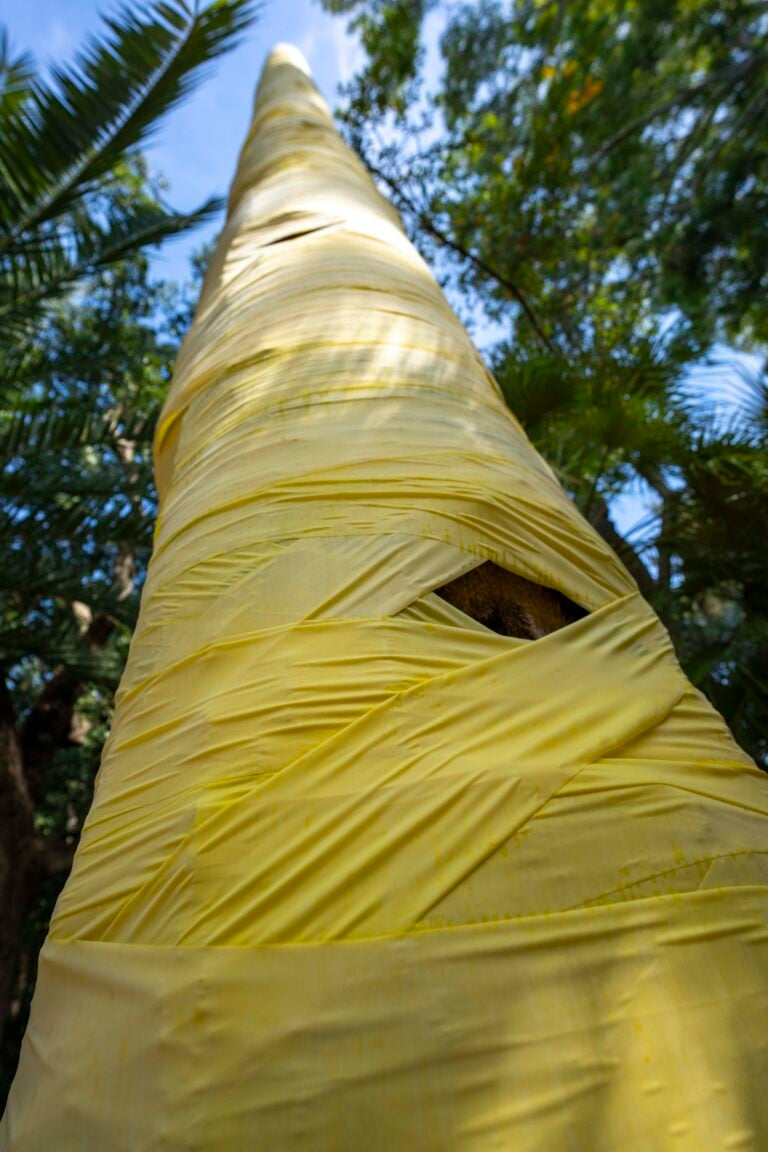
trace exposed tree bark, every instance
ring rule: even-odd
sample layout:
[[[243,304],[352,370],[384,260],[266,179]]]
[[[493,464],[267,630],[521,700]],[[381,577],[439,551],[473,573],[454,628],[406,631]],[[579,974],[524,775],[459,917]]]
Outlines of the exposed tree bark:
[[[463,612],[499,634],[524,639],[538,639],[576,621],[586,615],[585,611],[557,590],[540,585],[489,562],[485,563],[436,590],[437,594]]]
[[[57,751],[69,744],[75,708],[82,686],[80,680],[67,667],[60,667],[45,686],[22,726],[20,736],[20,748],[30,795],[34,803],[39,803],[45,795],[47,771]]]
[[[56,753],[61,749],[81,742],[83,730],[76,715],[76,704],[83,690],[83,680],[66,666],[59,666],[45,686],[22,726],[20,739],[23,770],[32,801],[37,805],[45,794],[47,772]],[[116,619],[103,612],[93,618],[89,606],[75,601],[73,612],[83,630],[83,641],[90,652],[95,653],[103,648],[116,627]],[[116,583],[119,599],[123,598],[124,588],[128,582],[132,588],[132,555],[122,548],[117,564],[121,563],[120,578]]]

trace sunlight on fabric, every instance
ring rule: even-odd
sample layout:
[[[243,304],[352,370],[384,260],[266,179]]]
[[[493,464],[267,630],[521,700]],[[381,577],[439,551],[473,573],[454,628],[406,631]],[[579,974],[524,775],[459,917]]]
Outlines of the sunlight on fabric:
[[[339,135],[298,51],[280,46],[267,62],[232,190],[229,213],[156,433],[161,508],[141,612],[83,839],[43,951],[31,1021],[0,1141],[5,1152],[246,1152],[490,1152],[709,1152],[768,1148],[766,1024],[768,1020],[768,784],[679,668],[668,636],[613,553],[576,511],[526,437],[393,211]],[[488,562],[567,599],[581,616],[536,640],[498,634],[439,595],[440,588]]]

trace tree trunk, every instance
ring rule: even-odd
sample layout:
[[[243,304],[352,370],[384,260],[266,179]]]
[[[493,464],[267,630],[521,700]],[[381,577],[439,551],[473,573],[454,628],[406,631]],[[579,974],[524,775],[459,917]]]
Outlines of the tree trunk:
[[[45,1148],[262,1150],[476,1152],[490,1148],[569,1150],[676,1147],[697,1152],[768,1140],[764,1022],[768,1006],[767,866],[768,782],[736,747],[720,719],[683,678],[667,635],[623,565],[570,503],[505,406],[501,394],[393,212],[339,136],[298,52],[281,47],[267,64],[229,202],[229,213],[158,429],[156,451],[160,514],[141,612],[90,817],[45,947],[29,1032],[3,1132],[14,1152]]]
[[[23,753],[23,741],[13,703],[4,679],[0,678],[0,926],[0,1051],[8,1055],[4,1047],[5,1031],[17,1010],[19,966],[23,948],[23,928],[25,920],[42,880],[69,871],[74,850],[74,844],[51,844],[36,831],[33,797]],[[48,759],[55,753],[53,738],[44,739],[42,724],[36,719],[32,729],[37,734],[35,750],[45,743]],[[53,679],[44,695],[57,717],[49,730],[55,734],[60,723],[59,708],[51,691]],[[35,768],[42,769],[42,756],[33,760]]]
[[[9,1017],[17,972],[22,922],[35,881],[32,847],[35,838],[32,805],[23,770],[23,761],[13,705],[4,680],[0,679],[0,926],[0,1044],[2,1048],[4,1028]]]

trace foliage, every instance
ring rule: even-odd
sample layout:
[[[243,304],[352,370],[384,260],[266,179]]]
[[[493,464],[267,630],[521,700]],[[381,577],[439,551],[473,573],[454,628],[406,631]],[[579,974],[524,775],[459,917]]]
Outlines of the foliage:
[[[180,336],[190,317],[190,302],[172,287],[151,281],[146,257],[140,255],[99,273],[75,307],[56,306],[39,335],[38,381],[18,410],[0,412],[0,616],[0,653],[16,719],[27,785],[34,807],[34,828],[49,848],[64,852],[67,863],[90,803],[92,783],[111,716],[113,695],[125,661],[152,539],[155,505],[150,454],[155,416],[165,394]],[[25,920],[24,941],[5,1052],[11,1071],[33,984],[35,956],[55,897],[66,874],[66,865],[57,874],[44,877]]]
[[[178,213],[167,207],[154,191],[125,197],[115,176],[123,162],[156,128],[163,115],[187,93],[207,63],[230,47],[253,13],[250,0],[215,0],[203,8],[191,7],[183,0],[150,3],[140,11],[127,6],[106,20],[106,33],[89,39],[72,66],[54,68],[49,82],[36,75],[26,55],[13,57],[7,33],[0,40],[0,339],[20,342],[42,316],[47,305],[98,269],[181,231],[211,215],[220,204],[212,198],[192,213]]]
[[[0,915],[0,1089],[9,1087],[35,979],[36,957],[55,898],[68,871],[84,816],[136,614],[154,517],[150,440],[181,333],[190,320],[190,301],[175,288],[153,282],[144,250],[210,216],[219,205],[213,198],[192,213],[177,213],[165,203],[159,183],[150,178],[138,148],[216,56],[230,48],[253,14],[252,0],[215,0],[202,7],[175,0],[119,8],[100,39],[91,38],[72,67],[55,69],[49,82],[36,75],[29,57],[12,54],[7,35],[0,35],[0,602]]]
[[[617,550],[670,629],[689,675],[723,711],[742,743],[763,763],[768,756],[768,615],[762,590],[768,582],[768,564],[758,528],[768,521],[765,463],[768,434],[765,378],[751,382],[753,401],[737,416],[725,416],[692,368],[722,358],[722,342],[759,351],[768,341],[768,64],[766,7],[750,0],[599,0],[569,5],[553,0],[482,0],[469,4],[402,4],[380,0],[325,0],[325,7],[350,14],[368,57],[348,88],[343,112],[348,134],[465,311],[483,315],[505,334],[492,351],[493,367],[511,407],[589,519]],[[428,8],[441,24],[441,77],[430,89],[424,82],[424,29]],[[633,531],[618,532],[618,500],[642,492],[650,512]]]
[[[433,5],[433,0],[374,0],[368,4],[363,0],[324,0],[324,8],[338,14],[349,14],[349,30],[356,33],[368,55],[369,62],[364,75],[355,79],[346,89],[352,118],[365,118],[372,109],[379,117],[392,108],[399,113],[405,113],[409,101],[415,94],[414,80],[417,66],[423,55],[419,40],[419,30],[422,19]],[[386,45],[386,51],[380,51],[380,45]]]

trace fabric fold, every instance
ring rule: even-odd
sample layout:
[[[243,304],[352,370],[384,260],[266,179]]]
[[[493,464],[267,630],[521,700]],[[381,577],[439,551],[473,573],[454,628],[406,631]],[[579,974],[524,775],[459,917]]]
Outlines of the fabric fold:
[[[155,447],[160,512],[140,612],[87,822],[45,946],[21,1063],[0,1133],[1,1152],[403,1152],[717,1152],[768,1148],[768,931],[768,784],[678,666],[668,636],[616,556],[578,513],[520,426],[391,207],[340,137],[299,53],[282,46],[267,61],[230,196],[228,213],[158,426]],[[576,605],[574,622],[538,639],[501,635],[439,595],[444,585],[488,562]]]

